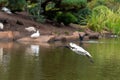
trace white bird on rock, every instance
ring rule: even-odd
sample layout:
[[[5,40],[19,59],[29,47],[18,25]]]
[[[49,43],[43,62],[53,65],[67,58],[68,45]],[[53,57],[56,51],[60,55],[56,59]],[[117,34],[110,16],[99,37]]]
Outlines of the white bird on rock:
[[[0,22],[0,29],[3,29],[4,27],[3,23]]]
[[[40,35],[40,33],[38,29],[37,32],[32,34],[30,37],[33,38],[38,38]]]
[[[69,44],[69,48],[74,52],[78,54],[84,55],[88,57],[92,57],[89,52],[88,52],[81,47],[77,45],[74,43],[70,42]]]
[[[25,30],[29,31],[27,32],[32,32],[36,31],[35,27],[31,27],[33,26],[25,28]]]

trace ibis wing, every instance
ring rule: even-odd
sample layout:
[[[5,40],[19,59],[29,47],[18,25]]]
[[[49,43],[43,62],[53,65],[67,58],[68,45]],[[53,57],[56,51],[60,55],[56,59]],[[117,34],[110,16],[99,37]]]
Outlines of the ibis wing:
[[[86,52],[80,50],[76,48],[71,48],[72,51],[78,54],[85,55],[84,53]]]
[[[88,56],[92,57],[89,52],[88,52],[81,47],[73,43],[70,43],[71,50],[77,53],[78,54],[84,55],[88,55]]]

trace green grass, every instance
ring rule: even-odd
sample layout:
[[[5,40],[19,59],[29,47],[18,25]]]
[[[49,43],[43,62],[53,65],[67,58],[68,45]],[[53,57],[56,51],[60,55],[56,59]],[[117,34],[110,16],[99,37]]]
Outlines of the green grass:
[[[111,10],[105,6],[97,6],[99,7],[95,7],[93,10],[91,16],[90,14],[90,18],[88,18],[88,22],[87,26],[91,29],[95,31],[99,31],[99,32],[106,28],[109,30],[107,31],[110,31],[116,34],[120,34],[120,15],[119,11],[120,9],[119,9],[115,12]]]

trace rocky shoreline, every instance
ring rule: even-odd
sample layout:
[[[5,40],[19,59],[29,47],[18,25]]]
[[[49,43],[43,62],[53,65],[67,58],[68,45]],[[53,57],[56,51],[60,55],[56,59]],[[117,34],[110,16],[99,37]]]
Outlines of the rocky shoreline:
[[[62,41],[63,42],[68,41],[79,40],[79,35],[77,34],[83,35],[86,33],[82,32],[77,32],[77,31],[72,33],[71,35],[58,35],[54,34],[48,35],[42,35],[37,38],[31,38],[30,36],[26,36],[24,37],[20,32],[16,31],[1,31],[0,34],[0,41],[8,42],[12,41],[15,42],[13,41],[22,42],[35,42],[44,43],[48,43],[58,41]],[[85,40],[94,39],[99,39],[99,34],[98,33],[94,33],[94,34],[89,35],[84,38]]]

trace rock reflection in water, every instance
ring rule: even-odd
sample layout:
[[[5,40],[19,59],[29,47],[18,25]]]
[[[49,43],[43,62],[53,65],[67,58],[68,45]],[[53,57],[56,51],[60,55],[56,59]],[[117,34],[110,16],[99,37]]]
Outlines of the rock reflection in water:
[[[0,62],[2,62],[3,54],[3,48],[0,48]]]
[[[10,57],[9,53],[12,49],[13,47],[13,43],[11,42],[7,43],[9,42],[3,43],[5,42],[1,42],[0,45],[0,60],[1,68],[4,68],[2,69],[4,73],[5,72],[8,71],[8,66],[10,61]],[[6,50],[7,48],[7,52]]]

